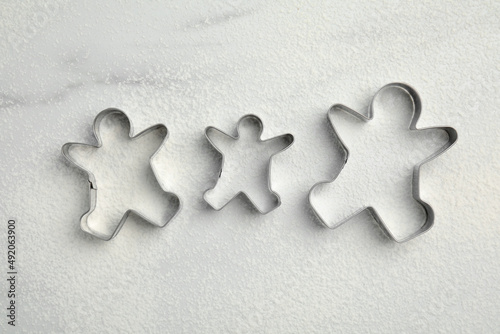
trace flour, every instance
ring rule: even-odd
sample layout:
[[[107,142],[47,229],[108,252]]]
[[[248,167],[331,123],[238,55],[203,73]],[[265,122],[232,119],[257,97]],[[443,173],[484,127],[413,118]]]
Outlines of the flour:
[[[0,147],[1,165],[0,190],[2,222],[15,216],[19,255],[18,332],[298,333],[496,332],[499,327],[499,249],[500,217],[498,109],[499,6],[494,2],[371,2],[358,0],[342,2],[187,1],[155,2],[43,2],[62,6],[40,27],[36,22],[41,1],[28,0],[20,2],[2,1],[0,76]],[[423,236],[401,246],[387,239],[368,215],[361,215],[334,231],[321,227],[310,210],[306,197],[312,184],[338,176],[344,158],[325,115],[333,103],[341,103],[363,112],[377,88],[394,81],[406,82],[418,90],[423,102],[419,127],[448,125],[456,128],[460,139],[451,150],[421,168],[421,194],[436,210],[435,227]],[[98,112],[109,107],[124,109],[134,126],[134,135],[160,122],[168,128],[170,136],[151,163],[161,186],[179,196],[183,210],[162,230],[131,215],[116,239],[106,243],[79,230],[80,215],[89,209],[87,176],[66,162],[59,150],[67,142],[96,144],[91,125]],[[294,146],[273,158],[273,190],[280,194],[282,206],[261,216],[236,199],[217,213],[201,197],[218,177],[220,158],[205,139],[204,130],[209,125],[231,132],[241,115],[257,114],[265,124],[263,139],[286,133],[294,134]],[[339,190],[340,200],[324,203],[343,210],[376,197],[378,207],[394,197],[401,209],[384,213],[402,235],[416,227],[399,214],[408,211],[418,221],[419,213],[407,199],[408,186],[401,184],[399,194],[386,177],[393,174],[406,185],[409,167],[446,138],[432,137],[402,139],[402,133],[386,134],[386,126],[367,123],[360,128],[355,122],[348,129],[357,145],[368,139],[381,143],[357,154],[357,146],[352,146],[352,158],[380,166],[380,179]],[[158,207],[140,188],[149,184],[128,183],[134,168],[97,177],[97,183],[117,185],[133,205]],[[379,100],[374,117],[397,110],[406,111],[408,104],[400,98]],[[31,27],[38,28],[33,37],[21,35],[18,49],[8,40]],[[5,233],[0,229],[0,249],[5,249]],[[348,174],[351,181],[365,179],[365,175]],[[0,296],[6,291],[6,281],[1,277]],[[8,332],[5,321],[0,321],[1,332]],[[372,159],[376,153],[387,155],[386,159]],[[104,203],[117,204],[111,194]],[[165,211],[153,211],[159,221]],[[353,200],[343,201],[350,190]],[[400,139],[395,150],[392,137]],[[416,155],[397,155],[408,150]]]

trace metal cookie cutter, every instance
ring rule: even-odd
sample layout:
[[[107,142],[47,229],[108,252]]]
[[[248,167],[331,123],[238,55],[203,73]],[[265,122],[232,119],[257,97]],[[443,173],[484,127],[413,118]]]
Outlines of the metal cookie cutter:
[[[153,171],[154,176],[158,182],[158,178],[152,163],[153,158],[157,155],[160,147],[164,145],[168,137],[167,128],[162,124],[157,124],[141,132],[133,137],[133,127],[129,117],[121,110],[114,108],[109,108],[100,112],[96,117],[93,124],[93,131],[98,143],[96,146],[92,145],[76,143],[72,142],[64,144],[62,148],[62,153],[65,158],[79,169],[87,174],[89,183],[89,191],[90,207],[88,211],[81,216],[80,225],[82,230],[100,239],[107,241],[115,237],[119,232],[130,214],[133,213],[147,222],[155,226],[162,227],[166,226],[177,214],[180,210],[181,204],[179,198],[173,193],[165,191],[162,185],[158,183],[162,190],[173,198],[175,204],[174,209],[174,213],[161,225],[156,224],[139,213],[138,211],[130,209],[125,212],[116,228],[110,236],[95,231],[90,228],[87,221],[90,214],[95,210],[97,201],[97,183],[95,177],[92,172],[76,162],[69,153],[72,145],[81,145],[99,149],[103,144],[99,129],[103,119],[109,115],[114,114],[118,114],[124,116],[127,120],[130,126],[129,135],[130,140],[134,140],[155,131],[160,130],[166,131],[164,137],[161,143],[149,159],[149,163]]]
[[[221,210],[233,200],[242,195],[260,214],[266,214],[275,209],[281,205],[281,199],[279,195],[272,190],[271,175],[271,170],[273,157],[289,148],[294,143],[294,137],[290,134],[286,134],[264,140],[261,139],[261,135],[263,131],[263,124],[261,120],[257,115],[249,114],[240,118],[237,124],[236,136],[232,136],[214,127],[210,126],[205,129],[205,137],[217,152],[221,154],[222,160],[218,175],[221,178],[224,165],[224,153],[221,151],[210,137],[212,133],[217,133],[228,139],[236,141],[240,138],[240,128],[244,122],[253,122],[258,129],[258,135],[256,139],[257,143],[267,143],[271,144],[279,142],[280,148],[270,155],[269,162],[267,168],[267,188],[274,197],[274,206],[268,210],[261,209],[250,197],[245,191],[240,191],[228,200],[221,207],[215,207],[207,198],[207,193],[215,189],[218,183],[218,182],[211,188],[206,190],[203,195],[204,200],[215,210],[217,211]]]
[[[352,215],[332,226],[328,225],[315,207],[312,201],[312,194],[315,188],[323,184],[333,183],[335,179],[325,182],[316,183],[311,189],[309,193],[308,199],[313,211],[322,224],[330,229],[334,229],[340,226],[364,210],[368,210],[385,234],[394,241],[400,243],[408,241],[426,232],[433,226],[435,216],[432,207],[421,199],[419,191],[420,173],[420,167],[424,164],[434,159],[449,149],[456,141],[458,137],[457,132],[453,127],[433,127],[418,129],[416,125],[421,113],[422,105],[420,97],[414,88],[404,83],[391,83],[384,86],[375,93],[370,103],[367,117],[341,104],[336,104],[332,106],[327,114],[329,120],[336,135],[340,142],[345,154],[343,169],[348,161],[349,154],[349,150],[340,137],[336,130],[331,118],[331,113],[338,111],[338,110],[346,112],[364,121],[368,121],[373,119],[373,104],[376,97],[384,90],[390,88],[396,88],[401,89],[409,95],[412,101],[413,107],[413,116],[409,126],[409,130],[417,130],[440,129],[446,132],[448,136],[448,141],[437,151],[413,167],[412,186],[412,196],[424,209],[426,217],[424,222],[420,229],[406,237],[399,239],[394,236],[389,230],[387,226],[377,212],[374,207],[364,207],[357,211]]]

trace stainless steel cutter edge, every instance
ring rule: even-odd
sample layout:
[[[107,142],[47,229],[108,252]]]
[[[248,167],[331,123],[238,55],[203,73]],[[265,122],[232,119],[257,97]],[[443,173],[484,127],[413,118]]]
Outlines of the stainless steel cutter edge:
[[[93,128],[94,135],[98,143],[94,145],[71,142],[67,143],[62,146],[62,155],[71,163],[86,174],[87,174],[89,183],[89,194],[90,206],[89,210],[82,215],[80,219],[80,226],[83,231],[103,240],[108,241],[114,238],[119,232],[130,214],[133,213],[142,219],[155,226],[164,227],[174,218],[175,218],[181,209],[182,204],[179,197],[173,193],[166,191],[160,180],[154,167],[152,161],[158,153],[160,148],[164,145],[168,138],[169,132],[167,128],[164,124],[157,124],[152,126],[133,136],[133,125],[131,120],[126,113],[119,109],[115,108],[107,108],[99,113],[94,119]],[[125,212],[117,227],[110,236],[99,233],[90,229],[87,223],[88,216],[94,211],[97,200],[97,184],[93,173],[79,164],[70,157],[69,150],[73,144],[89,146],[96,148],[100,148],[102,144],[99,128],[101,121],[110,114],[121,114],[127,118],[130,126],[129,133],[129,137],[133,140],[142,136],[156,129],[163,128],[166,130],[166,134],[159,147],[150,157],[149,162],[156,180],[164,192],[169,194],[177,199],[179,204],[175,212],[163,225],[159,226],[153,223],[138,212],[134,210],[130,209]]]
[[[219,176],[216,183],[213,187],[206,190],[203,194],[203,198],[208,205],[218,212],[224,208],[237,197],[244,196],[252,206],[254,208],[261,214],[266,214],[278,208],[281,204],[281,197],[272,188],[272,169],[273,157],[282,152],[287,150],[294,142],[294,138],[292,134],[287,133],[282,135],[264,140],[261,139],[261,135],[263,131],[264,127],[262,120],[257,116],[253,114],[246,114],[238,120],[236,128],[236,136],[233,136],[213,126],[209,126],[205,128],[205,137],[215,150],[221,155],[222,159],[218,174]],[[239,129],[241,122],[246,118],[254,118],[260,126],[259,142],[264,142],[279,137],[285,137],[289,141],[289,145],[273,154],[269,157],[268,172],[267,174],[268,178],[268,188],[272,194],[276,195],[277,201],[271,209],[267,211],[263,211],[258,208],[247,193],[243,191],[240,191],[227,201],[225,204],[218,208],[214,207],[207,199],[206,196],[207,192],[215,188],[223,170],[225,157],[222,151],[218,149],[209,137],[207,133],[211,129],[217,130],[223,134],[236,140],[239,138]]]
[[[409,95],[412,101],[413,107],[413,116],[409,126],[409,130],[441,129],[448,134],[448,141],[437,151],[422,161],[416,164],[413,169],[412,186],[412,197],[424,208],[426,215],[426,219],[420,229],[406,237],[398,239],[392,234],[374,207],[369,206],[360,209],[347,218],[331,226],[327,224],[326,220],[319,214],[311,200],[312,193],[317,186],[334,182],[336,177],[331,180],[318,182],[309,190],[308,201],[316,216],[324,226],[329,228],[334,229],[342,225],[363,211],[367,210],[387,236],[396,242],[400,243],[408,241],[428,231],[433,226],[435,216],[432,207],[421,199],[419,190],[420,184],[420,167],[424,164],[438,157],[454,145],[458,138],[457,132],[454,128],[447,126],[442,126],[422,128],[417,128],[416,125],[420,116],[422,108],[421,100],[416,90],[408,84],[396,82],[385,85],[376,92],[372,98],[369,107],[367,116],[361,114],[341,104],[334,104],[329,110],[327,114],[328,119],[336,136],[340,142],[345,154],[345,159],[342,168],[343,169],[347,162],[349,154],[349,150],[336,131],[335,126],[331,118],[331,113],[340,110],[348,113],[364,121],[368,121],[373,119],[373,104],[376,97],[384,90],[390,88],[396,88],[401,89]]]

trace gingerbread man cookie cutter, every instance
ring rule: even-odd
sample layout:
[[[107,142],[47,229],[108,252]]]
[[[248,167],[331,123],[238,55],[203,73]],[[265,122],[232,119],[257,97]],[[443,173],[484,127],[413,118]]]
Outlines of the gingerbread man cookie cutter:
[[[286,134],[264,140],[261,139],[261,135],[263,130],[263,124],[261,120],[257,115],[249,114],[240,118],[237,124],[236,132],[236,136],[233,136],[214,127],[210,126],[205,129],[205,136],[208,141],[218,153],[223,157],[220,165],[217,182],[221,177],[223,172],[225,156],[223,152],[219,149],[210,136],[212,132],[216,132],[233,140],[238,140],[240,137],[240,128],[243,122],[248,121],[254,122],[258,129],[258,134],[257,143],[269,143],[274,140],[282,140],[284,144],[283,148],[270,155],[267,167],[267,187],[270,193],[275,196],[275,204],[268,210],[263,210],[253,201],[247,192],[243,191],[239,191],[222,205],[219,207],[215,206],[208,200],[207,195],[210,191],[214,190],[218,182],[212,188],[206,190],[203,195],[204,200],[216,211],[220,211],[236,198],[242,196],[261,214],[266,214],[277,208],[281,205],[281,197],[272,188],[272,177],[271,173],[273,158],[276,155],[288,149],[294,143],[294,137],[290,134]]]
[[[422,200],[420,196],[420,169],[422,165],[436,158],[445,152],[454,145],[458,138],[457,132],[454,128],[446,126],[431,127],[425,128],[417,128],[416,124],[421,114],[422,106],[421,100],[416,90],[407,84],[395,82],[385,85],[376,92],[372,98],[368,110],[368,114],[365,116],[341,104],[336,104],[331,107],[327,113],[327,117],[344,151],[345,157],[342,169],[347,165],[349,156],[349,150],[336,131],[334,122],[332,121],[331,114],[335,112],[342,111],[352,115],[361,120],[367,122],[373,119],[373,106],[375,98],[383,91],[390,88],[395,88],[400,89],[407,93],[411,99],[413,107],[413,115],[409,126],[409,130],[416,130],[439,129],[445,131],[448,136],[448,141],[435,152],[422,161],[413,166],[411,188],[412,186],[412,196],[423,208],[425,212],[425,220],[418,230],[402,238],[398,238],[390,231],[385,223],[374,207],[370,206],[363,207],[348,217],[332,225],[328,224],[324,216],[319,213],[318,209],[313,202],[313,192],[318,186],[335,182],[335,178],[331,180],[318,182],[310,189],[308,197],[309,204],[312,208],[315,215],[324,226],[329,228],[334,229],[342,225],[363,211],[367,210],[377,223],[385,234],[394,241],[400,243],[405,242],[417,237],[431,229],[434,223],[435,215],[431,205]]]
[[[82,144],[73,142],[67,143],[62,146],[62,155],[73,165],[84,172],[88,178],[89,196],[90,206],[89,210],[82,215],[80,219],[80,226],[83,231],[103,240],[108,241],[114,238],[119,232],[130,214],[134,214],[150,224],[159,227],[164,227],[178,214],[181,208],[181,202],[177,195],[173,193],[164,190],[163,186],[158,180],[157,174],[153,166],[152,161],[159,152],[159,148],[164,145],[168,137],[168,131],[165,125],[161,124],[157,124],[148,128],[134,136],[133,135],[134,132],[132,123],[126,113],[116,108],[109,108],[102,111],[95,117],[93,125],[93,131],[94,135],[97,140],[97,145]],[[149,158],[149,164],[158,183],[165,193],[173,197],[175,203],[174,208],[174,212],[166,221],[159,225],[148,219],[138,211],[131,209],[126,210],[118,224],[111,235],[100,233],[89,227],[88,218],[96,207],[98,190],[96,178],[92,172],[77,162],[70,154],[70,150],[73,145],[81,145],[97,149],[101,148],[103,144],[100,132],[100,126],[103,119],[112,114],[117,114],[125,117],[128,122],[130,127],[128,136],[130,140],[134,140],[158,130],[166,132],[158,148]]]

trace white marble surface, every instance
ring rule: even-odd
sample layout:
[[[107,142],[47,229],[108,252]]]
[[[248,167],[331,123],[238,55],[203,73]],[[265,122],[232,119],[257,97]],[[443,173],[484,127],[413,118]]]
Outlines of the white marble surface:
[[[499,104],[500,4],[494,1],[423,1],[418,3],[353,1],[332,2],[292,1],[149,1],[135,2],[0,0],[0,132],[1,258],[6,259],[6,219],[16,217],[18,224],[18,332],[316,333],[419,333],[498,332],[500,308],[500,247]],[[342,157],[333,144],[325,114],[331,104],[340,102],[362,110],[378,87],[392,81],[408,82],[420,92],[424,106],[420,126],[451,125],[459,131],[458,145],[423,169],[422,182],[425,195],[436,211],[436,225],[430,232],[406,244],[395,244],[384,237],[368,217],[362,216],[334,231],[318,226],[307,206],[307,193],[313,184],[338,174]],[[91,124],[98,111],[113,106],[128,111],[137,132],[159,122],[167,125],[171,135],[156,164],[165,169],[165,181],[183,202],[183,210],[166,228],[160,230],[130,219],[115,240],[105,243],[81,232],[77,221],[87,207],[86,178],[64,161],[59,150],[66,141],[93,142]],[[282,196],[283,206],[262,217],[236,201],[218,213],[202,202],[203,191],[213,185],[218,163],[202,132],[209,124],[231,132],[239,118],[248,112],[263,118],[265,138],[292,132],[297,142],[275,160],[275,189]],[[6,310],[6,260],[0,262],[0,306]],[[10,331],[2,314],[0,329]]]

